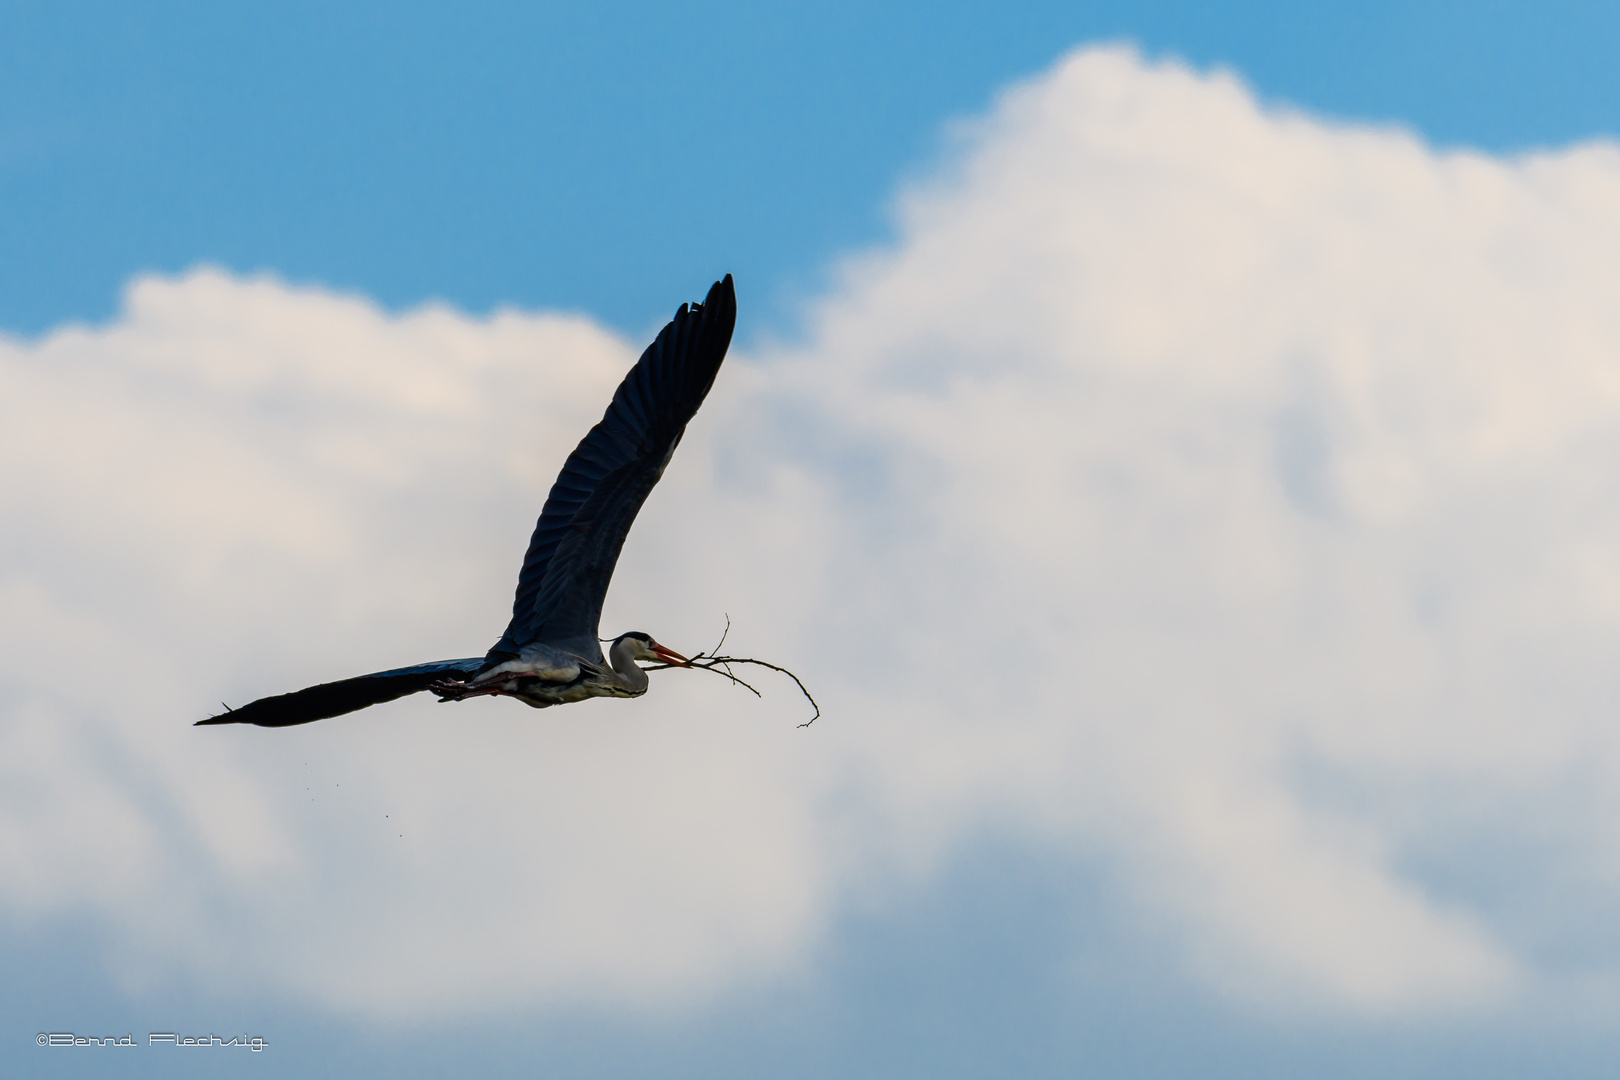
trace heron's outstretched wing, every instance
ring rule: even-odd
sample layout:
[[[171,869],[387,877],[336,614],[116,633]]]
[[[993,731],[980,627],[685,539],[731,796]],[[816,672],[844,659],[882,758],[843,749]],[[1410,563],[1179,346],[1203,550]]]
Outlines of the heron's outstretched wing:
[[[729,274],[711,288],[703,304],[683,305],[619,386],[602,420],[588,433],[567,460],[543,507],[520,573],[510,626],[486,659],[492,664],[514,657],[524,644],[540,640],[587,657],[601,658],[597,640],[600,611],[621,547],[638,511],[665,468],[688,423],[708,393],[727,350],[735,324],[736,304],[732,279]]]
[[[427,663],[314,686],[290,693],[262,698],[242,707],[197,722],[195,726],[240,723],[269,727],[291,726],[337,716],[373,705],[393,700],[424,689],[439,679],[451,676],[465,677],[484,665],[484,658],[468,658]]]

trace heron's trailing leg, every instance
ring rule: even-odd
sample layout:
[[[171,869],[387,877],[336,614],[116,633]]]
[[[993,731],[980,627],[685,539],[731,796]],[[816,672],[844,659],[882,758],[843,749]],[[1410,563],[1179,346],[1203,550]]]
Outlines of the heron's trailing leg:
[[[463,681],[445,679],[429,685],[429,690],[439,696],[440,702],[463,700],[472,697],[488,695],[504,695],[508,693],[498,684],[477,687]]]

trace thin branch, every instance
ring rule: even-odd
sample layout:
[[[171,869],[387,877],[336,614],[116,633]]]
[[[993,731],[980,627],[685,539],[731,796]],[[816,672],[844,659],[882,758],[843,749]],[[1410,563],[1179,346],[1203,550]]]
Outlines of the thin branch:
[[[815,710],[811,719],[797,726],[801,728],[810,726],[821,714],[820,707],[798,676],[786,668],[758,659],[718,655],[729,633],[730,621],[727,614],[725,630],[720,640],[712,650],[698,653],[692,657],[689,665],[665,664],[648,665],[643,669],[649,671],[688,667],[716,672],[725,676],[735,685],[739,685],[762,698],[760,691],[748,682],[737,676],[731,668],[732,664],[750,664],[763,667],[788,676],[796,685]]]
[[[729,613],[725,613],[726,624],[720,640],[714,648],[708,651],[710,656],[717,655],[722,647],[729,633],[730,626]]]

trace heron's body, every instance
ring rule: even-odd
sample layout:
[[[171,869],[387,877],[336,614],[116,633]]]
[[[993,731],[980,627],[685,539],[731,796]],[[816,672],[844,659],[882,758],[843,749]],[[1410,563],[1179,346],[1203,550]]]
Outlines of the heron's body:
[[[515,697],[536,708],[569,703],[592,697],[637,697],[645,693],[649,679],[636,661],[686,662],[640,631],[619,635],[604,658],[598,639],[600,611],[622,546],[639,509],[663,473],[688,423],[708,392],[728,348],[736,316],[735,295],[730,275],[713,286],[702,304],[683,305],[621,383],[603,417],[568,458],[543,507],[520,572],[511,621],[498,643],[483,657],[440,661],[365,675],[258,700],[198,724],[250,723],[262,726],[288,726],[331,717],[428,689],[445,701],[492,695]]]
[[[626,635],[615,641],[609,651],[610,662],[602,662],[600,650],[594,660],[537,641],[524,647],[517,658],[504,661],[464,682],[448,677],[427,687],[448,701],[489,694],[512,696],[536,708],[579,701],[591,697],[638,697],[645,693],[650,682],[646,673],[635,661],[639,657],[663,660],[661,655],[645,656],[637,651],[635,635]]]

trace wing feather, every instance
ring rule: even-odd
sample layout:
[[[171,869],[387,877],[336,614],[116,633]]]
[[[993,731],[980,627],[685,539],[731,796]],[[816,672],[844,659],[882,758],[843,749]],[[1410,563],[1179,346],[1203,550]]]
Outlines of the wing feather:
[[[539,640],[600,660],[597,638],[600,611],[622,544],[641,506],[664,470],[688,423],[708,393],[726,353],[735,324],[736,305],[733,281],[729,274],[711,288],[703,304],[683,305],[622,381],[606,411],[566,461],[544,505],[520,571],[511,623],[486,659],[490,665],[514,657],[525,644]]]
[[[466,676],[483,666],[483,657],[434,662],[380,672],[310,687],[295,692],[262,698],[240,708],[196,722],[195,726],[242,723],[266,727],[292,726],[337,716],[402,697],[425,689],[436,680],[455,674]]]

